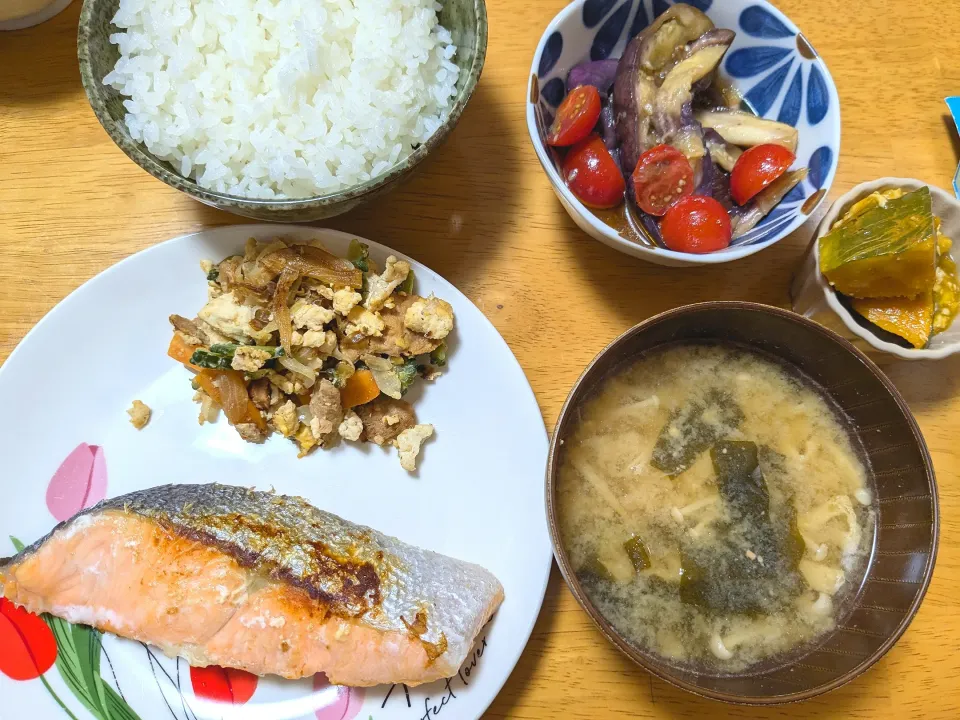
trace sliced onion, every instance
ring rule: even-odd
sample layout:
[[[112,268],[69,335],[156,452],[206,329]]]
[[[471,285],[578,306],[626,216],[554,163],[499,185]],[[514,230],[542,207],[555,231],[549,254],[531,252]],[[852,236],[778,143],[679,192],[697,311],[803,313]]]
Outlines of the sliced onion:
[[[280,273],[286,269],[294,269],[300,274],[328,284],[358,288],[362,286],[362,273],[347,260],[335,256],[322,248],[306,245],[296,245],[277,250],[263,256],[260,260],[262,266],[274,273]]]
[[[299,421],[305,425],[309,426],[314,416],[308,405],[304,405],[297,407],[297,414]]]
[[[277,358],[278,363],[288,370],[304,378],[304,386],[311,387],[315,383],[317,375],[315,371],[292,356],[285,355]]]
[[[364,355],[362,359],[370,370],[381,392],[391,398],[399,400],[402,396],[402,388],[399,376],[392,362],[388,359],[372,355]]]
[[[286,243],[280,239],[276,239],[267,244],[257,255],[254,261],[255,263],[259,264],[262,258],[267,255],[287,247]]]
[[[322,369],[326,361],[326,357],[320,357],[315,348],[309,348],[301,351],[295,352],[293,357],[315,372]]]
[[[249,397],[245,381],[241,372],[233,370],[226,370],[219,373],[218,380],[218,387],[224,412],[231,424],[247,422],[248,405]]]
[[[292,353],[292,334],[293,330],[290,309],[288,305],[288,297],[290,289],[299,277],[298,271],[290,267],[284,267],[278,280],[273,302],[274,320],[277,324],[281,345],[288,356]]]

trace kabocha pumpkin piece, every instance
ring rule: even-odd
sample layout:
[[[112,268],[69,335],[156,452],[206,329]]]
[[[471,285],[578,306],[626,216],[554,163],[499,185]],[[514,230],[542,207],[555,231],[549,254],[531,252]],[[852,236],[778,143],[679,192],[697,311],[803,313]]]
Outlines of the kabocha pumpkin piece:
[[[934,308],[933,292],[925,292],[914,298],[897,297],[866,299],[851,299],[854,310],[876,326],[903,338],[916,348],[922,348],[926,346],[933,332]]]
[[[936,272],[936,280],[933,291],[933,310],[932,331],[933,335],[943,332],[949,328],[960,309],[960,279],[958,279],[957,266],[949,252],[953,242],[941,233],[938,237],[938,246],[939,254]]]
[[[888,199],[833,227],[819,242],[819,259],[821,271],[838,291],[856,298],[913,297],[933,289],[936,274],[937,246],[929,187],[923,187],[899,198]]]
[[[831,229],[834,229],[857,218],[868,210],[879,207],[882,208],[886,207],[887,201],[901,198],[905,194],[903,190],[899,188],[891,188],[886,190],[874,192],[858,201],[851,206],[842,217],[835,222]]]

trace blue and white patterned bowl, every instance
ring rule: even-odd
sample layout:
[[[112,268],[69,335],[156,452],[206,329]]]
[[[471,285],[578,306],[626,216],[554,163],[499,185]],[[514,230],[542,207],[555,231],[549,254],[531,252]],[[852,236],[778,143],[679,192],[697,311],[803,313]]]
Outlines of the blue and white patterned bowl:
[[[759,115],[794,125],[800,131],[796,165],[809,167],[809,175],[756,227],[725,250],[701,256],[639,245],[602,222],[569,191],[562,179],[557,157],[544,143],[545,130],[564,94],[564,83],[569,69],[580,62],[620,56],[629,40],[673,4],[667,0],[574,0],[551,21],[540,41],[532,63],[527,106],[527,127],[539,159],[561,203],[580,228],[598,240],[625,253],[662,265],[677,266],[721,263],[745,257],[771,245],[797,229],[823,200],[834,178],[840,143],[840,103],[830,72],[810,44],[787,17],[765,0],[686,0],[690,4],[704,11],[718,27],[736,30],[736,39],[720,68]]]

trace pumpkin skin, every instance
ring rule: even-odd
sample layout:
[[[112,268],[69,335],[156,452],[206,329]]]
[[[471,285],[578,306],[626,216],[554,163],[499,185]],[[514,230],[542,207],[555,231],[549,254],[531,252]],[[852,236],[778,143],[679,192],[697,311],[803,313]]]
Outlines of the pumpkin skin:
[[[820,268],[827,280],[841,293],[856,298],[916,297],[933,289],[936,278],[937,256],[937,236],[929,189],[924,187],[899,197],[891,197],[899,192],[875,193],[860,201],[820,239],[818,248]]]

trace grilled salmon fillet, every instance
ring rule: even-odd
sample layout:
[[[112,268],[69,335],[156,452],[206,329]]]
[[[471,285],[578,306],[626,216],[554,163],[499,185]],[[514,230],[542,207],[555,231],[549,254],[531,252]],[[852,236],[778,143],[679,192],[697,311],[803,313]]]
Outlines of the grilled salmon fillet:
[[[216,484],[162,486],[107,500],[73,517],[12,558],[0,559],[0,595],[32,612],[43,612],[157,646],[170,656],[180,655],[196,666],[217,665],[294,679],[322,672],[335,684],[369,686],[384,683],[421,684],[456,674],[479,632],[504,599],[498,579],[481,567],[418,548],[315,508],[304,499]]]

